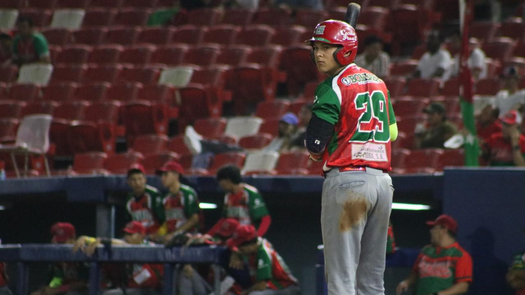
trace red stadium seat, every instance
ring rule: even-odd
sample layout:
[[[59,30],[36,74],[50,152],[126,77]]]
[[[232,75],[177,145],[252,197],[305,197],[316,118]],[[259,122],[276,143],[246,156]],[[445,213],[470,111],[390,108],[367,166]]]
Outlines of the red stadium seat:
[[[72,38],[73,42],[77,44],[94,45],[98,45],[103,43],[107,34],[108,29],[104,28],[82,28],[72,33]]]
[[[219,9],[211,8],[201,8],[197,9],[194,9],[188,12],[188,24],[192,25],[201,26],[212,26],[218,24],[222,14]]]
[[[308,174],[309,153],[305,151],[298,151],[294,152],[290,152],[280,153],[279,159],[277,165],[275,169],[276,173],[281,175],[292,174]]]
[[[20,9],[24,7],[27,3],[25,1],[15,0],[4,0],[0,2],[0,8],[5,9]]]
[[[392,152],[392,158],[391,167],[394,169],[401,169],[405,168],[406,164],[405,163],[407,158],[409,158],[411,153],[410,150],[401,148],[399,149],[393,149]]]
[[[499,29],[500,36],[512,38],[512,39],[517,40],[523,39],[525,36],[525,26],[521,18],[522,17],[516,17],[514,18],[509,18],[502,22],[501,24],[500,31]]]
[[[123,6],[126,7],[145,8],[155,8],[157,4],[157,0],[125,0]]]
[[[61,28],[46,28],[41,31],[41,33],[45,36],[47,40],[49,45],[64,46],[62,45],[68,44],[71,40],[71,31],[67,29]]]
[[[9,87],[8,92],[8,98],[9,98],[15,101],[32,101],[36,100],[40,98],[40,88],[38,85],[34,84],[25,83],[23,84],[14,84]]]
[[[392,143],[392,151],[394,151],[400,149],[407,149],[412,148],[413,144],[413,136],[412,136],[409,138],[406,133],[402,132],[398,132],[398,136],[396,140],[393,142]],[[408,141],[411,140],[410,142]]]
[[[34,26],[37,27],[46,27],[50,25],[52,15],[52,11],[48,9],[45,9],[32,7],[30,8],[26,8],[22,10],[20,10],[19,15],[19,17],[22,16],[30,17],[33,21]]]
[[[443,153],[443,149],[422,149],[416,150],[411,151],[410,156],[405,159],[405,169],[411,169],[418,168],[416,169],[427,168],[436,169],[436,168]]]
[[[500,24],[496,22],[488,21],[483,21],[479,22],[473,22],[470,28],[470,36],[477,39],[481,42],[483,42],[492,41],[496,35],[497,31],[499,30]]]
[[[105,169],[111,173],[116,174],[126,174],[130,166],[134,164],[141,164],[144,159],[143,155],[137,152],[126,152],[128,153],[117,154],[111,155],[107,157]]]
[[[74,8],[85,9],[88,7],[89,1],[90,0],[58,0],[57,7],[62,8]]]
[[[317,68],[311,60],[310,53],[310,48],[303,46],[293,46],[284,50],[281,59],[281,69],[286,72],[286,82],[288,89],[289,95],[298,95],[308,82],[317,81],[319,76]]]
[[[163,152],[158,153],[154,154],[151,154],[145,157],[144,162],[144,168],[147,174],[151,175],[156,173],[156,171],[166,163],[170,161],[178,161],[180,158],[180,156],[173,152],[165,151]]]
[[[445,23],[452,23],[450,22],[456,23],[460,19],[459,12],[460,11],[459,6],[459,2],[455,0],[440,0],[438,1],[434,1],[434,11],[441,14],[441,21]]]
[[[173,104],[175,97],[175,90],[172,86],[166,85],[159,85],[154,84],[150,85],[145,85],[139,90],[137,99],[143,100],[171,105]]]
[[[159,69],[146,67],[125,67],[122,71],[119,77],[119,81],[133,82],[137,82],[145,84],[153,84],[158,81],[159,73]]]
[[[270,69],[261,67],[257,65],[247,65],[238,67],[232,70],[232,75],[230,79],[228,89],[232,91],[232,100],[234,105],[235,113],[238,115],[245,115],[254,110],[257,102],[274,99],[277,85],[277,77],[273,76],[274,72]]]
[[[415,46],[420,40],[424,40],[426,30],[430,29],[431,24],[431,18],[425,15],[426,11],[422,8],[412,5],[400,5],[390,11],[391,24],[396,24],[392,26],[392,32],[393,36],[392,39],[393,55],[399,54],[401,49],[407,46]]]
[[[289,10],[282,9],[260,8],[256,12],[254,19],[252,20],[252,24],[262,24],[269,25],[275,27],[286,27],[290,24],[291,16]]]
[[[55,155],[60,156],[69,156],[73,154],[70,143],[69,133],[69,129],[71,125],[71,121],[62,119],[53,119],[50,127],[49,134],[49,141],[55,145]]]
[[[148,64],[152,58],[153,55],[156,49],[156,47],[152,45],[134,45],[136,46],[127,47],[121,54],[119,59],[119,63],[124,63],[136,65],[141,65]]]
[[[48,27],[51,21],[52,11],[47,9],[44,10],[40,8],[31,7],[33,8],[26,8],[20,11],[19,13],[19,17],[22,16],[30,17],[33,21],[34,26],[37,27]]]
[[[141,9],[128,8],[124,9],[120,9],[114,20],[113,25],[128,26],[139,26],[141,27],[146,26],[147,21],[151,12],[150,10],[146,9]]]
[[[381,7],[369,7],[362,9],[358,20],[358,24],[365,25],[369,27],[374,29],[383,30],[386,26],[389,13],[388,9]]]
[[[84,108],[89,104],[84,101],[71,101],[69,102],[62,102],[55,108],[53,116],[55,118],[67,120],[82,120],[83,116]]]
[[[91,47],[84,45],[67,45],[63,47],[61,52],[54,61],[57,64],[83,64],[87,62],[91,51]]]
[[[141,31],[140,27],[113,27],[108,30],[106,37],[106,43],[112,44],[129,45],[134,45]]]
[[[90,66],[86,72],[84,76],[84,81],[89,82],[103,82],[114,83],[117,79],[119,75],[122,70],[122,66],[118,65],[101,65],[99,66]]]
[[[474,91],[475,94],[484,95],[495,95],[501,88],[501,81],[497,78],[491,78],[487,79],[481,79],[475,84]]]
[[[307,32],[306,28],[299,26],[293,26],[289,27],[283,28],[276,30],[270,41],[270,44],[284,46],[289,46],[302,44],[304,40],[303,41],[301,37]]]
[[[7,97],[7,85],[5,83],[1,82],[0,83],[0,101],[6,99]]]
[[[321,176],[323,171],[323,161],[319,161],[315,162],[313,161],[309,161],[308,172],[309,175],[316,175]]]
[[[76,83],[67,82],[58,83],[49,85],[43,88],[43,95],[41,99],[51,101],[66,102],[72,99],[77,87]]]
[[[296,99],[290,102],[289,112],[291,112],[297,115],[299,115],[303,107],[309,104],[312,104],[312,100],[310,99],[305,98],[301,99]]]
[[[51,62],[54,62],[60,54],[62,50],[63,49],[59,46],[51,45],[48,46],[50,58]]]
[[[48,101],[32,101],[34,102],[29,102],[23,109],[21,113],[21,117],[24,117],[29,115],[38,114],[46,114],[53,115],[54,111],[54,109],[58,106],[58,102]]]
[[[239,147],[240,145],[243,149],[250,150],[257,149],[261,149],[268,145],[272,140],[272,135],[264,133],[258,133],[260,134],[245,136],[239,139]]]
[[[13,101],[0,101],[0,118],[16,118],[16,119],[20,118],[23,109],[26,105],[26,103],[25,102]]]
[[[86,71],[87,73],[88,67],[85,65],[55,65],[53,71],[50,83],[53,84],[67,82],[69,83],[74,82],[81,82],[84,78]]]
[[[193,126],[195,131],[201,135],[206,138],[211,138],[219,136],[223,134],[225,130],[227,121],[225,118],[206,118],[202,119],[196,119]]]
[[[399,0],[370,0],[367,5],[370,7],[370,6],[374,6],[388,8],[392,8],[396,7],[399,3]]]
[[[416,125],[419,123],[424,123],[425,121],[424,117],[420,114],[415,114],[411,116],[400,117],[396,117],[398,128],[399,131],[405,133],[407,136],[407,141],[408,141],[412,142],[410,143],[411,147],[414,146],[413,138],[415,130]]]
[[[202,27],[198,27],[194,25],[185,25],[178,28],[174,34],[172,40],[173,43],[179,43],[191,45],[197,45],[201,44],[207,30],[206,28]]]
[[[174,34],[176,30],[174,28],[156,27],[149,28],[144,28],[141,33],[136,43],[143,44],[166,45],[170,43]]]
[[[226,73],[230,68],[226,66],[222,65],[217,65],[204,68],[195,68],[190,82],[195,83],[201,84],[207,86],[215,86],[221,88],[225,83]]]
[[[246,157],[245,153],[239,152],[230,152],[228,153],[224,153],[218,154],[214,157],[211,165],[208,170],[210,175],[215,175],[217,171],[217,170],[226,165],[234,165],[240,168],[244,166],[245,157]]]
[[[179,122],[181,126],[179,126],[181,130],[187,125],[190,124],[197,119],[213,117],[220,117],[222,113],[222,102],[221,98],[216,91],[210,87],[203,86],[198,84],[190,84],[186,87],[180,88],[176,90],[178,98],[180,96],[181,103],[179,109]]]
[[[239,26],[245,26],[250,24],[252,20],[254,13],[254,11],[245,9],[226,9],[225,11],[224,9],[224,14],[221,23]]]
[[[153,154],[155,154],[166,151],[169,138],[165,135],[157,135],[153,134],[151,135],[142,135],[136,137],[131,148],[134,151],[142,153],[145,157]]]
[[[419,44],[421,45],[417,45],[414,49],[411,56],[411,59],[415,60],[419,60],[427,51],[427,45],[425,44]]]
[[[191,155],[191,153],[184,143],[184,135],[177,135],[179,136],[172,137],[168,143],[168,150],[176,153],[182,156],[185,155]]]
[[[436,79],[423,79],[419,78],[417,79],[411,79],[408,83],[408,89],[406,95],[418,97],[431,97],[439,94],[440,80]]]
[[[393,107],[395,115],[403,117],[416,115],[421,114],[423,109],[429,102],[429,100],[420,98],[409,97],[402,97],[396,98],[393,102]]]
[[[263,101],[258,104],[256,109],[255,116],[265,119],[272,118],[281,118],[289,110],[290,102],[286,100],[275,100],[273,101]]]
[[[189,49],[188,45],[179,44],[170,45],[161,47],[158,47],[152,58],[152,63],[159,64],[164,64],[168,66],[174,66],[178,65],[182,63],[185,56]]]
[[[211,139],[230,145],[237,145],[237,138],[234,136],[229,135],[225,134],[219,136],[217,136]]]
[[[96,101],[85,107],[84,112],[84,121],[96,123],[103,122],[103,123],[116,124],[118,120],[119,111],[120,103],[116,101]]]
[[[90,55],[89,62],[94,64],[105,65],[118,63],[120,56],[124,50],[124,47],[120,45],[111,44],[109,45],[102,45],[94,48]]]
[[[179,162],[185,171],[189,170],[192,168],[193,156],[192,154],[183,154],[185,155],[181,155],[180,158]]]
[[[459,96],[459,79],[455,78],[451,78],[453,79],[450,79],[445,82],[441,92],[442,95],[447,96],[455,96],[453,95]]]
[[[127,141],[132,145],[135,138],[140,135],[151,134],[167,134],[168,116],[168,109],[162,105],[153,104],[141,101],[139,102],[135,102],[129,103],[122,108],[122,118],[126,131]]]
[[[205,36],[204,35],[203,43],[211,43],[223,45],[230,45],[235,43],[237,36],[241,30],[239,26],[227,25],[217,25],[209,28]]]
[[[519,41],[516,46],[514,51],[513,56],[521,57],[525,57],[525,41]]]
[[[269,45],[264,47],[255,47],[249,54],[246,61],[248,63],[258,64],[264,66],[277,69],[279,66],[281,58],[282,50],[281,46],[275,46]]]
[[[418,62],[417,60],[404,60],[406,61],[401,61],[393,63],[391,67],[390,74],[392,76],[402,76],[407,77],[411,76],[415,72],[417,68]]]
[[[78,87],[75,93],[75,100],[82,100],[92,102],[105,100],[108,90],[111,86],[111,84],[106,82],[94,82],[90,83],[84,83]]]
[[[92,7],[112,8],[120,8],[122,5],[124,1],[125,0],[91,0],[90,5]]]
[[[16,66],[12,65],[2,65],[4,66],[0,66],[0,82],[10,83],[14,82],[17,78],[18,69]]]
[[[405,85],[407,80],[403,77],[389,77],[382,80],[384,81],[391,96],[392,97],[396,97],[402,95],[404,92]]]
[[[57,5],[57,0],[27,0],[27,6],[32,8],[45,9],[54,9]]]
[[[99,123],[99,124],[83,121],[73,121],[69,129],[70,145],[73,153],[81,153],[97,151],[105,152],[112,155],[115,151],[115,138],[116,140],[114,126],[110,124]]]
[[[483,43],[481,48],[487,57],[498,60],[501,62],[503,62],[510,58],[512,53],[513,53],[516,42],[509,38],[503,37],[495,38],[491,41]]]
[[[88,153],[83,153],[75,154],[73,162],[73,168],[74,173],[79,174],[95,174],[100,173],[104,170],[107,158],[107,154],[102,152],[90,152]]]
[[[140,83],[129,82],[123,83],[113,84],[107,91],[105,96],[106,100],[129,101],[136,100],[138,96],[139,91],[142,86]]]
[[[460,107],[459,96],[451,96],[447,97],[443,96],[435,96],[437,97],[433,97],[431,101],[434,102],[438,102],[442,103],[445,107],[448,116],[459,116],[460,114]]]
[[[269,134],[273,136],[278,136],[279,129],[280,117],[276,117],[272,118],[266,118],[260,126],[259,131],[261,133],[265,133]]]
[[[238,66],[245,63],[248,55],[252,50],[250,46],[242,45],[233,45],[222,49],[220,53],[217,57],[216,64],[222,64],[232,66]]]
[[[209,66],[215,64],[217,57],[220,52],[220,46],[213,44],[208,44],[205,46],[203,46],[192,49],[187,52],[184,57],[184,63],[188,64],[192,64],[200,66]]]
[[[308,9],[298,9],[296,12],[295,20],[295,24],[298,25],[308,28],[313,28],[319,23],[327,19],[327,12],[322,10]]]
[[[0,142],[13,141],[16,139],[16,135],[19,123],[19,120],[12,118],[3,118],[1,119],[0,120]]]
[[[272,37],[275,33],[275,29],[267,25],[251,25],[242,29],[237,36],[236,43],[245,45],[254,46],[265,46],[269,44]]]
[[[85,28],[90,27],[96,27],[111,26],[116,16],[117,12],[116,10],[100,8],[90,8],[92,9],[87,9],[81,26]]]

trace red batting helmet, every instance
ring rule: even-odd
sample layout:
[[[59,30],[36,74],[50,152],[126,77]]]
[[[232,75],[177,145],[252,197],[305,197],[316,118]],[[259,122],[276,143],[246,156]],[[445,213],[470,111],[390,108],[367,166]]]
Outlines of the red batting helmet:
[[[334,52],[334,58],[340,65],[345,66],[353,62],[357,54],[358,42],[357,36],[354,28],[345,22],[337,20],[327,20],[320,23],[315,27],[313,37],[305,42],[311,44],[314,42],[320,42],[330,44],[342,45],[342,47]],[[350,53],[351,54],[345,58],[346,53]]]

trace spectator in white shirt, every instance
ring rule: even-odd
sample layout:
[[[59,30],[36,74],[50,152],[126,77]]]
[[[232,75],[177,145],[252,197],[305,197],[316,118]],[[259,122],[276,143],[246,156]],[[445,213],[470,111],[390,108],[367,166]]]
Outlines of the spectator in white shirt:
[[[439,78],[443,81],[447,81],[450,75],[452,60],[450,53],[445,49],[441,47],[442,43],[442,39],[438,31],[432,31],[428,36],[426,41],[427,51],[420,59],[416,71],[413,76],[416,78]]]
[[[504,84],[502,89],[497,93],[494,102],[495,106],[499,111],[500,116],[507,114],[511,110],[517,110],[521,112],[525,103],[525,90],[519,90],[519,84],[520,76],[517,68],[513,66],[509,66],[505,68],[501,75]]]
[[[378,37],[374,35],[369,35],[364,41],[364,52],[356,57],[355,61],[356,65],[366,69],[373,73],[377,76],[381,78],[386,78],[389,74],[390,62],[390,58],[388,54],[383,51],[383,44],[382,40]]]
[[[484,52],[479,48],[479,44],[478,40],[474,38],[469,38],[469,50],[470,54],[467,63],[468,67],[471,71],[472,77],[476,80],[482,79],[487,77],[487,71],[486,56]],[[459,59],[461,52],[461,45],[462,41],[459,32],[455,31],[450,37],[450,41],[451,51],[454,52],[454,58],[451,76],[458,76],[459,72]]]

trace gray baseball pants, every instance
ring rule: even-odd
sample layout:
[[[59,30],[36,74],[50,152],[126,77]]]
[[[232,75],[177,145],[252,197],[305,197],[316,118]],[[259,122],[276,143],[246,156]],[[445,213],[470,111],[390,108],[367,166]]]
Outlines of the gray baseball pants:
[[[366,171],[353,171],[341,172],[336,167],[327,173],[323,184],[321,222],[325,261],[325,274],[329,295],[384,295],[384,282],[383,278],[385,267],[387,234],[392,203],[393,189],[391,177],[386,173],[377,169],[366,168]]]

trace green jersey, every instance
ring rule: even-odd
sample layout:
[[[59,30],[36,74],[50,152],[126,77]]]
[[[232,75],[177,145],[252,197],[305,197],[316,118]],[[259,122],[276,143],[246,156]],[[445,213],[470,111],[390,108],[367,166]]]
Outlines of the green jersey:
[[[126,208],[131,217],[132,220],[141,222],[145,227],[148,234],[155,233],[164,221],[164,210],[161,196],[159,191],[152,186],[146,185],[145,191],[141,196],[137,197],[131,193],[126,204]]]
[[[198,214],[200,209],[199,208],[199,203],[196,191],[192,188],[186,185],[181,184],[179,191],[177,194],[168,193],[163,199],[163,203],[167,228],[169,233],[174,231],[188,221],[189,217],[190,219],[193,214]]]
[[[233,218],[238,220],[241,225],[247,225],[251,224],[257,227],[262,217],[269,215],[268,210],[262,197],[256,188],[247,184],[243,184],[243,190],[238,193],[226,193],[224,201],[223,216],[226,218]]]

